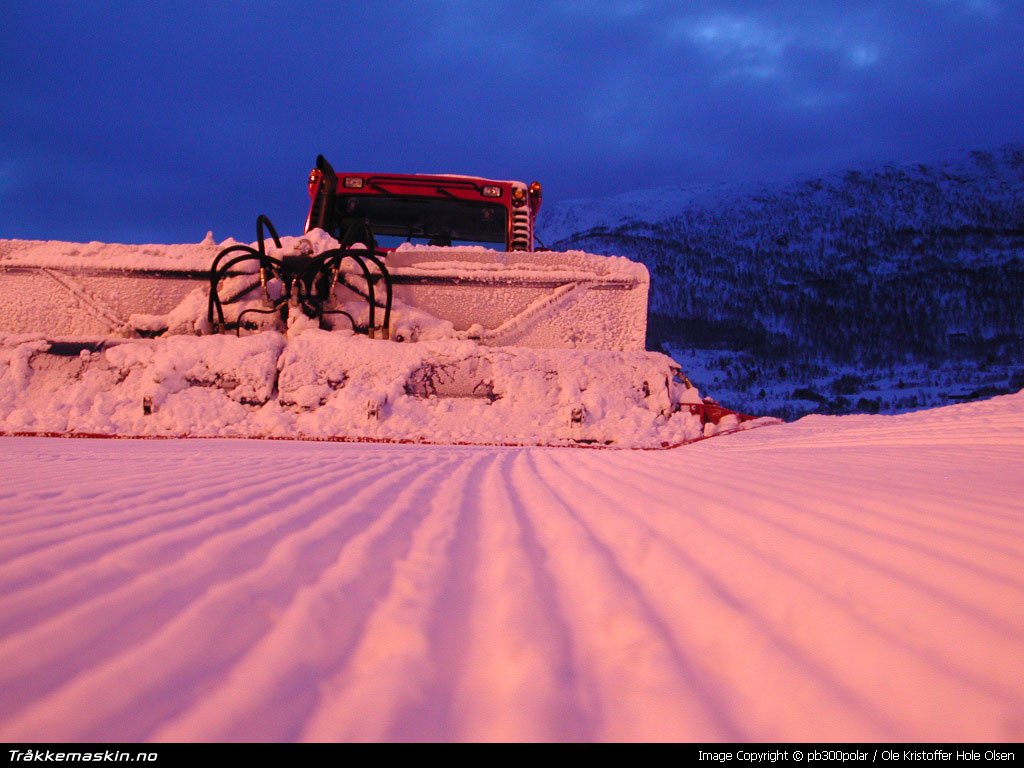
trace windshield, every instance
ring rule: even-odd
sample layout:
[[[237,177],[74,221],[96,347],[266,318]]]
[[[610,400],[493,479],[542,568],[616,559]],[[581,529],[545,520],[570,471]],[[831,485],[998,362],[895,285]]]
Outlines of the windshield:
[[[367,220],[380,246],[392,248],[404,242],[437,245],[498,244],[505,245],[507,233],[507,210],[501,205],[471,202],[460,200],[417,197],[354,195],[340,197],[337,202],[334,237],[341,238],[351,225]]]

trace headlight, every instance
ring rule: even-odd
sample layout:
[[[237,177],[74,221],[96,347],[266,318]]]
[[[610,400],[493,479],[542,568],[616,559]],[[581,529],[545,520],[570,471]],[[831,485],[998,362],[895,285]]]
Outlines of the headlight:
[[[314,168],[309,175],[307,184],[308,188],[308,192],[311,198],[316,194],[318,188],[322,178],[322,172]]]

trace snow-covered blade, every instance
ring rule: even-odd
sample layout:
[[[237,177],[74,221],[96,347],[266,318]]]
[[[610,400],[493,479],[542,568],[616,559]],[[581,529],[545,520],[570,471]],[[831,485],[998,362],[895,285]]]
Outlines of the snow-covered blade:
[[[533,445],[603,445],[628,448],[665,448],[715,433],[690,406],[701,406],[697,391],[675,376],[673,360],[659,353],[598,350],[573,351],[484,346],[472,340],[442,340],[408,343],[370,339],[354,333],[309,329],[291,337],[272,331],[241,338],[225,335],[121,341],[75,354],[57,354],[45,339],[8,338],[0,354],[0,432],[135,436],[256,437]],[[738,426],[735,420],[721,419],[721,430]]]
[[[638,351],[645,350],[649,277],[645,266],[621,257],[602,257],[580,251],[560,252],[499,252],[481,248],[402,247],[389,255],[388,264],[394,281],[397,300],[450,323],[457,333],[486,345]]]
[[[0,240],[0,302],[5,309],[0,314],[0,333],[42,333],[50,337],[127,337],[150,330],[149,316],[169,314],[193,291],[207,281],[210,265],[220,248],[210,237],[204,243],[184,245],[140,245]]]
[[[395,313],[392,337],[407,341],[445,337],[472,338],[487,346],[644,350],[649,277],[644,265],[622,258],[571,252],[506,253],[485,248],[402,247],[388,254],[387,264],[395,286],[396,303],[405,309]],[[154,335],[210,332],[199,308],[205,307],[211,265],[219,251],[238,245],[232,239],[216,245],[211,236],[195,245],[137,245],[0,240],[0,333],[43,334],[48,338],[125,338]],[[319,229],[300,238],[284,237],[280,249],[267,242],[267,254],[276,257],[321,253],[338,247],[338,242]],[[230,292],[259,296],[255,263],[240,263],[231,273]],[[339,301],[356,298],[339,289]]]
[[[373,339],[352,330],[375,328],[367,300],[342,284],[365,288],[368,281],[349,263],[322,317],[306,317],[297,305],[279,314],[281,287],[257,273],[258,259],[246,257],[217,283],[219,295],[232,297],[213,318],[209,272],[198,268],[218,253],[255,250],[225,242],[216,247],[211,238],[196,247],[0,242],[0,297],[22,309],[5,317],[0,336],[0,432],[132,436],[253,437],[530,445],[595,445],[634,448],[666,448],[740,426],[736,418],[710,412],[670,357],[644,350],[648,274],[640,263],[582,253],[504,253],[481,248],[400,248],[387,255],[387,269],[395,288],[388,329]],[[300,238],[285,238],[267,253],[280,263],[337,249],[337,241],[319,230]],[[260,310],[265,295],[275,297],[274,310]],[[210,333],[224,327],[238,328],[241,335]],[[19,291],[36,298],[17,304]]]

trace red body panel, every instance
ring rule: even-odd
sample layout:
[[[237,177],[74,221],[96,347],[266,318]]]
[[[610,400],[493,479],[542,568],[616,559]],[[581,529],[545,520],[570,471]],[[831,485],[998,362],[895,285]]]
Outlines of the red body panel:
[[[389,196],[432,199],[456,199],[468,202],[502,206],[507,212],[507,229],[505,243],[507,250],[533,250],[533,225],[542,200],[541,187],[537,181],[527,186],[524,182],[494,180],[478,177],[451,175],[349,173],[337,173],[333,180],[315,167],[308,176],[308,191],[311,201],[310,214],[307,218],[307,231],[310,226],[317,198],[324,183],[334,183],[333,196]],[[529,228],[528,237],[523,238],[524,214]],[[499,194],[485,194],[485,189],[498,190]],[[349,180],[362,182],[360,186],[353,186]]]
[[[378,195],[386,193],[403,196],[418,196],[438,198],[454,197],[469,201],[499,203],[511,210],[511,202],[512,190],[514,186],[526,187],[522,183],[507,181],[496,181],[473,177],[434,175],[394,175],[348,173],[339,175],[335,193],[350,195]],[[481,190],[486,186],[498,187],[501,191],[500,197],[485,197]],[[345,179],[363,179],[363,188],[345,187]]]

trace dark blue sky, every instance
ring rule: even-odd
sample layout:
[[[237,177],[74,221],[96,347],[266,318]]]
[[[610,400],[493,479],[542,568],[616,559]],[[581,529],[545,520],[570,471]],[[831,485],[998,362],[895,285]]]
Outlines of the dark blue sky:
[[[196,242],[211,228],[218,238],[252,239],[256,213],[268,213],[283,233],[298,234],[306,212],[305,175],[320,151],[340,170],[461,173],[544,182],[547,200],[592,196],[674,182],[760,181],[877,161],[925,160],[958,149],[1024,141],[1024,3],[1011,0],[847,0],[840,2],[490,1],[220,2],[8,2],[0,31],[0,237],[145,242]]]

